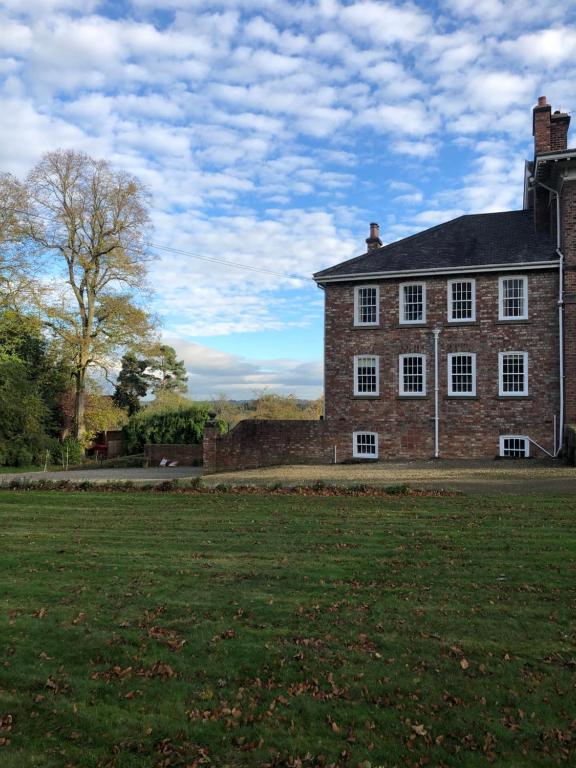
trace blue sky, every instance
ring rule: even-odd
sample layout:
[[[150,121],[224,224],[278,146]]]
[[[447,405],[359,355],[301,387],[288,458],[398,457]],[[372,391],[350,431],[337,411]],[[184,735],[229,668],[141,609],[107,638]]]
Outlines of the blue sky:
[[[242,399],[263,388],[308,397],[319,395],[322,383],[322,294],[309,279],[313,272],[362,252],[370,221],[379,221],[385,243],[464,213],[521,208],[523,162],[532,152],[531,107],[543,93],[555,109],[569,110],[576,105],[576,1],[545,5],[528,0],[440,0],[436,2],[364,2],[263,0],[0,0],[0,168],[23,177],[45,151],[59,147],[79,149],[138,175],[153,194],[154,242],[194,253],[263,268],[287,277],[227,267],[180,254],[160,252],[151,269],[155,311],[163,320],[163,336],[187,362],[193,398],[223,394]]]

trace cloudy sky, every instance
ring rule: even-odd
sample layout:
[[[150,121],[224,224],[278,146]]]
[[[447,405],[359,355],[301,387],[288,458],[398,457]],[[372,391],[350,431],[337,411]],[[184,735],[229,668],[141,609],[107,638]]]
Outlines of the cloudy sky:
[[[156,293],[154,308],[162,318],[165,338],[188,363],[191,396],[204,397],[222,392],[241,399],[262,388],[309,397],[320,395],[322,382],[322,293],[310,279],[311,273],[362,252],[369,221],[378,221],[386,242],[465,213],[521,208],[523,161],[532,154],[531,109],[539,95],[546,94],[554,109],[576,109],[576,0],[541,5],[533,0],[448,0],[409,2],[309,0],[0,0],[0,168],[22,177],[47,149],[76,148],[137,174],[153,193],[154,243],[187,252],[158,251],[151,276]],[[242,269],[200,259],[196,256],[222,259],[265,270]]]

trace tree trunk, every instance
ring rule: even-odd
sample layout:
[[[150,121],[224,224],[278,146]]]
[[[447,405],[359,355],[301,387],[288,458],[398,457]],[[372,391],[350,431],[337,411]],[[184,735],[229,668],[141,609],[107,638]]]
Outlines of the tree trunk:
[[[73,427],[73,434],[76,439],[80,440],[84,440],[86,431],[85,426],[85,388],[86,368],[80,368],[74,373],[75,385],[74,422]]]

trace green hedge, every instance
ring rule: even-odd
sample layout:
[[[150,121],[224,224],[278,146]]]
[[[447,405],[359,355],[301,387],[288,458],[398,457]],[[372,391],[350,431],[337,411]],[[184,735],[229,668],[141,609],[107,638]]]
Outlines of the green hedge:
[[[82,443],[72,438],[68,438],[62,441],[39,434],[20,435],[11,439],[0,438],[0,466],[19,467],[36,465],[42,467],[45,463],[49,465],[68,466],[81,463],[84,457],[84,447]]]
[[[144,410],[134,414],[123,428],[126,452],[130,454],[142,452],[145,444],[197,444],[202,441],[204,426],[209,420],[208,409],[201,406],[192,406],[168,411],[152,411],[148,413]],[[224,421],[218,420],[221,432],[225,431]]]

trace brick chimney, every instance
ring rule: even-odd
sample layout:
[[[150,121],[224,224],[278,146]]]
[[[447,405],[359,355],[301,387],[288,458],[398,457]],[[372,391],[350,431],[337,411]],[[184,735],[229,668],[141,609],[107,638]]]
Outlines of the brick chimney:
[[[556,110],[553,114],[545,96],[538,97],[538,104],[533,110],[533,121],[534,153],[535,157],[540,154],[552,151],[561,151],[567,149],[567,138],[570,121],[570,115]]]
[[[382,242],[379,236],[379,225],[376,223],[370,223],[370,236],[366,239],[367,249],[368,251],[376,249],[382,246]]]
[[[557,110],[551,115],[550,136],[550,147],[551,151],[561,151],[567,149],[568,130],[570,122],[570,115]]]
[[[534,147],[534,155],[536,156],[542,153],[550,151],[550,133],[551,111],[551,106],[547,104],[547,99],[545,95],[538,98],[538,103],[533,110],[533,125]]]

